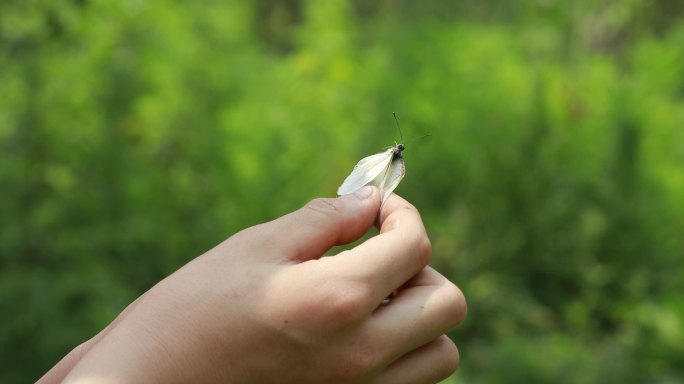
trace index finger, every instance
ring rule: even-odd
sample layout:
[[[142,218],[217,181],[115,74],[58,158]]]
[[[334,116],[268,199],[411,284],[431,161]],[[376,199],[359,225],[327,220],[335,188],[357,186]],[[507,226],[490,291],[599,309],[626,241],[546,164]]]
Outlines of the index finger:
[[[369,289],[372,308],[418,273],[428,264],[431,254],[431,245],[419,213],[415,207],[399,196],[392,194],[384,203],[379,221],[380,233],[352,249],[332,257],[326,258],[326,262],[335,263],[333,270],[345,277],[363,284]]]

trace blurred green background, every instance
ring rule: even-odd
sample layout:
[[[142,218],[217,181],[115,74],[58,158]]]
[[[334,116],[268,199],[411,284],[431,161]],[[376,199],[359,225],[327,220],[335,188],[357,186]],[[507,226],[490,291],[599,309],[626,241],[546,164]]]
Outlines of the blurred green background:
[[[233,0],[192,2],[168,0],[2,0],[0,10],[0,383],[33,382],[74,346],[95,334],[132,300],[168,274],[238,230],[294,210],[316,196],[331,196],[359,158],[382,150],[400,140],[390,112],[398,112],[406,142],[407,175],[397,191],[420,209],[434,245],[434,266],[460,286],[469,300],[469,319],[452,335],[461,349],[462,367],[448,383],[684,383],[684,3],[678,0],[568,1],[548,0],[377,1]]]

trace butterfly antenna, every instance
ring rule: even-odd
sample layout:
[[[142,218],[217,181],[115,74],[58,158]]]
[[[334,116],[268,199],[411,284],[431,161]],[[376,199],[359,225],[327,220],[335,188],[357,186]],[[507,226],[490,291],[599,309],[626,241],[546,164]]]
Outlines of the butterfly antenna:
[[[402,143],[404,142],[402,131],[401,131],[397,116],[395,112],[392,112],[396,124],[400,134],[400,138]]]
[[[410,141],[410,144],[412,144],[420,140],[427,138],[431,136],[430,134],[425,134],[421,136],[416,138],[412,138]]]

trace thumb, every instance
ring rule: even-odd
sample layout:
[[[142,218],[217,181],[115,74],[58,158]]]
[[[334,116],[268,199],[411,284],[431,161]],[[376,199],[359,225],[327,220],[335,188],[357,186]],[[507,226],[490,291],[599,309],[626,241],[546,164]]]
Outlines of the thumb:
[[[288,259],[295,261],[303,261],[319,258],[334,245],[346,244],[357,239],[367,232],[374,223],[380,207],[380,196],[377,188],[368,186],[360,189],[352,194],[342,196],[338,198],[321,198],[313,200],[300,209],[266,224],[269,228],[270,237]]]

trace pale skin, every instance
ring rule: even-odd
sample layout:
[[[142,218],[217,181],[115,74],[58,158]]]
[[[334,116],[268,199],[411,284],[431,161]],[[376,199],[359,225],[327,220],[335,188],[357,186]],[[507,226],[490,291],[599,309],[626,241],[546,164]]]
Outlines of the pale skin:
[[[152,288],[131,304],[104,330],[72,351],[37,382],[44,383],[346,383],[403,384],[436,383],[452,374],[458,366],[459,356],[456,346],[445,334],[462,322],[466,313],[465,298],[456,286],[428,265],[431,254],[431,245],[418,211],[402,198],[392,194],[385,202],[380,213],[380,192],[368,186],[354,194],[337,198],[314,200],[301,209],[269,222],[243,230],[187,264]],[[328,257],[322,257],[332,246],[352,242],[367,232],[376,223],[379,233],[350,250]],[[384,305],[383,300],[394,293],[392,300]]]

